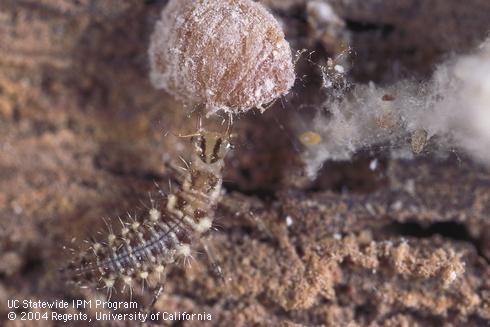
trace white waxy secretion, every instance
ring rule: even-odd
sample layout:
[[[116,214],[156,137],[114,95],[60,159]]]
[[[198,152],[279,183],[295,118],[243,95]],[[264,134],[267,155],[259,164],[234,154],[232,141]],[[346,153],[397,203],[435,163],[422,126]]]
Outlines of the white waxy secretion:
[[[294,66],[290,47],[278,22],[261,4],[248,0],[170,0],[162,13],[161,18],[156,24],[150,43],[149,54],[151,70],[150,77],[155,87],[162,88],[179,100],[191,104],[205,105],[209,111],[225,110],[227,112],[237,113],[255,107],[261,108],[289,91],[295,80]]]

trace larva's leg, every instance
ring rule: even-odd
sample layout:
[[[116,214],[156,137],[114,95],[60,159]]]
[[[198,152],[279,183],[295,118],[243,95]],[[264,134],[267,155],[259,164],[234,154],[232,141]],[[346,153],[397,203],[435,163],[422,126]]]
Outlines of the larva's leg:
[[[158,300],[163,292],[164,288],[164,286],[163,285],[159,285],[154,288],[153,289],[153,297],[148,307],[148,312],[150,312],[151,311]]]
[[[154,287],[150,288],[149,292],[153,295],[150,303],[142,308],[142,312],[149,317],[156,303],[162,294],[164,289],[164,288],[163,284],[159,284]],[[159,323],[156,321],[149,321],[149,320],[141,324],[141,326],[148,326]]]
[[[270,238],[274,238],[272,232],[264,221],[259,215],[255,214],[251,211],[245,216],[248,218],[257,226],[260,231],[264,233]]]
[[[256,211],[260,211],[264,209],[261,204],[257,207],[254,207],[253,202],[253,198],[247,197],[246,201],[240,198],[235,198],[233,194],[233,196],[223,197],[220,202],[220,206],[229,212],[236,216],[242,216],[248,220],[256,226],[262,232],[266,234],[270,238],[274,238],[273,234],[265,222]]]
[[[222,281],[226,288],[228,285],[227,283],[229,279],[225,277],[225,275],[222,268],[219,264],[217,258],[215,254],[216,252],[212,244],[208,239],[202,237],[201,242],[206,253],[209,261],[210,262],[213,273]]]

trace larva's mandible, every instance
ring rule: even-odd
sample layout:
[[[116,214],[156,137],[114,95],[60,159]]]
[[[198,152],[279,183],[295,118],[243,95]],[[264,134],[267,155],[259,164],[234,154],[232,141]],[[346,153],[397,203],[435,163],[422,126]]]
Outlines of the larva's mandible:
[[[109,294],[118,286],[132,291],[134,285],[157,284],[167,265],[180,258],[186,259],[191,256],[193,243],[212,227],[214,210],[221,192],[223,160],[230,147],[228,135],[201,130],[191,137],[195,152],[193,160],[184,167],[182,174],[179,178],[180,186],[174,187],[173,191],[163,196],[161,210],[152,200],[152,206],[142,221],[134,219],[121,223],[120,232],[114,232],[113,226],[109,225],[106,240],[93,242],[90,247],[68,266],[67,272],[73,280],[81,284],[96,284],[99,289],[107,289]]]

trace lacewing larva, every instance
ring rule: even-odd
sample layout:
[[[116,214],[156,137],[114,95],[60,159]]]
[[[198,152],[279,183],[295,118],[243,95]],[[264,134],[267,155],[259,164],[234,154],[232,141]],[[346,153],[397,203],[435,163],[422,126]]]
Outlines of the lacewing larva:
[[[161,201],[151,201],[151,206],[144,217],[139,220],[130,216],[127,220],[119,219],[117,226],[107,221],[108,231],[104,240],[92,240],[89,248],[82,253],[63,270],[71,279],[81,285],[93,284],[99,289],[106,289],[110,297],[114,289],[128,290],[132,293],[133,287],[141,285],[153,288],[161,286],[162,281],[161,277],[165,272],[165,267],[179,259],[187,260],[192,254],[194,243],[211,229],[213,225],[214,211],[221,194],[222,172],[225,157],[231,146],[229,141],[230,135],[200,130],[190,138],[194,148],[193,160],[187,163],[179,177],[180,186],[172,187],[171,192],[163,193]]]

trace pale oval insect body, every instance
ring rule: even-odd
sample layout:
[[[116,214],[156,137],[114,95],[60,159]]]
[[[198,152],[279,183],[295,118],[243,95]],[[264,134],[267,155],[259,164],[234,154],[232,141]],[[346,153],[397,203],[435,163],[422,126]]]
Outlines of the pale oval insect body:
[[[161,19],[157,22],[150,43],[149,54],[151,70],[150,77],[155,87],[164,89],[180,101],[195,104],[204,104],[210,111],[223,110],[234,113],[257,107],[261,108],[289,91],[295,80],[294,66],[290,47],[278,22],[261,4],[248,0],[170,0],[162,13]]]
[[[306,131],[299,135],[299,139],[301,143],[308,146],[311,145],[315,145],[320,143],[322,139],[321,135],[313,131]]]
[[[421,129],[417,129],[412,133],[411,138],[411,147],[414,154],[420,154],[426,146],[428,138],[428,134],[425,130]]]

